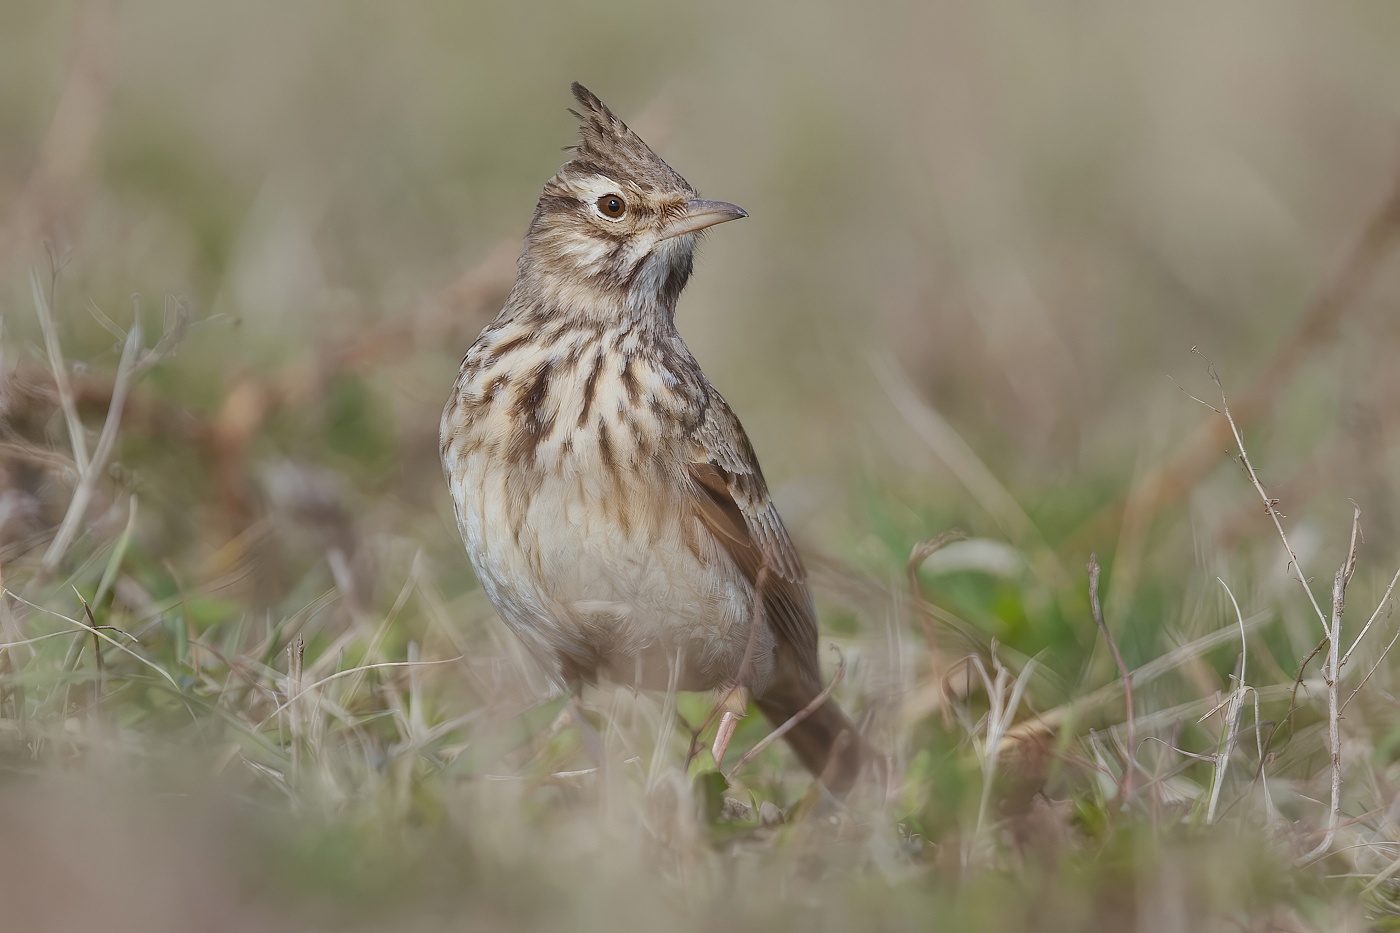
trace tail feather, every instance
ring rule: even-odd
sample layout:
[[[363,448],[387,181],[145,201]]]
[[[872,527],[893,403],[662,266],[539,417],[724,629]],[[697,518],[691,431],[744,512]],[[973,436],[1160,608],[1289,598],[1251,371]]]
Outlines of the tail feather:
[[[804,766],[834,794],[841,796],[848,792],[872,757],[870,749],[853,724],[833,698],[828,698],[813,709],[805,711],[809,702],[797,702],[793,694],[785,691],[767,694],[757,699],[758,708],[776,728],[799,716],[803,717],[793,724],[783,736]]]

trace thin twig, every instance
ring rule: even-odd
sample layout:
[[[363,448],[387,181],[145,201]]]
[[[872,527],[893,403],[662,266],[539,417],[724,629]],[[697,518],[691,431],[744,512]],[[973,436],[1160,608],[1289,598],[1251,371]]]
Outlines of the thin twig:
[[[1356,688],[1342,704],[1339,712],[1344,712],[1346,708],[1374,674],[1400,637],[1400,629],[1395,634],[1383,650],[1375,663],[1358,684]]]
[[[1392,593],[1400,579],[1400,570],[1399,568],[1387,588],[1377,607],[1350,647],[1341,658],[1340,666],[1344,668],[1349,659],[1389,601]]]
[[[1296,554],[1282,526],[1277,499],[1270,497],[1260,480],[1250,460],[1237,424],[1232,414],[1221,381],[1207,358],[1207,368],[1210,377],[1220,391],[1222,407],[1218,410],[1224,417],[1240,451],[1241,462],[1249,479],[1259,495],[1275,527],[1289,557],[1289,569],[1303,587],[1326,633],[1330,631],[1328,621],[1302,571]]]
[[[1301,662],[1290,693],[1290,701],[1288,710],[1283,720],[1283,726],[1291,728],[1292,718],[1297,708],[1296,698],[1297,692],[1303,683],[1307,665],[1328,645],[1329,637],[1325,635],[1305,658]]]
[[[1091,553],[1087,566],[1091,609],[1094,620],[1101,632],[1118,668],[1124,694],[1126,716],[1127,744],[1126,760],[1119,788],[1120,800],[1125,801],[1131,796],[1133,788],[1133,775],[1137,747],[1132,680],[1130,673],[1103,616],[1099,594],[1100,567],[1095,554]]]

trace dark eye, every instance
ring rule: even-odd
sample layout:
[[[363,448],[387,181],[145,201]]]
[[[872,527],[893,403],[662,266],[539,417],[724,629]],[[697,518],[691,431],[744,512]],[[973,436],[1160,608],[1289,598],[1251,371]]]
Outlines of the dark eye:
[[[607,217],[616,219],[622,217],[626,209],[626,204],[620,196],[615,194],[601,196],[596,203],[599,210]]]

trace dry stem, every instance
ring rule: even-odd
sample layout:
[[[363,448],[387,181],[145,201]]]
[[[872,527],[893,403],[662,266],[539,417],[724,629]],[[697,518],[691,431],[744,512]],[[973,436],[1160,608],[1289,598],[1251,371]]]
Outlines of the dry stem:
[[[63,356],[48,297],[44,294],[36,268],[30,266],[29,277],[32,298],[44,338],[46,351],[68,431],[76,465],[80,476],[86,473],[89,464],[86,438],[77,411],[67,365]],[[57,280],[56,273],[51,283],[50,297],[54,292],[52,286]]]
[[[1302,858],[1305,862],[1329,852],[1334,839],[1340,820],[1340,804],[1342,780],[1340,745],[1340,707],[1338,698],[1340,675],[1340,629],[1345,601],[1345,591],[1355,569],[1359,529],[1360,509],[1355,507],[1348,555],[1335,575],[1332,596],[1332,612],[1328,636],[1328,655],[1323,667],[1323,674],[1328,694],[1328,737],[1331,760],[1331,792],[1328,823],[1324,837],[1315,848]]]
[[[141,329],[139,319],[134,322],[125,342],[119,363],[107,417],[96,448],[86,469],[82,471],[65,516],[42,561],[44,572],[53,572],[75,539],[86,513],[98,481],[114,448],[127,394],[132,383],[141,344]]]

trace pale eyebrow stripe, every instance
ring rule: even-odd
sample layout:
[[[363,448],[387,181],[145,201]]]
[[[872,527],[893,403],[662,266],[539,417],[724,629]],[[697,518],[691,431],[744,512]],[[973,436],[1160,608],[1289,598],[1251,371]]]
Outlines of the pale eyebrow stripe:
[[[603,175],[593,174],[577,179],[566,179],[562,187],[569,193],[582,198],[592,199],[610,193],[616,193],[625,197],[629,195],[635,196],[635,192],[631,191],[627,186]]]

